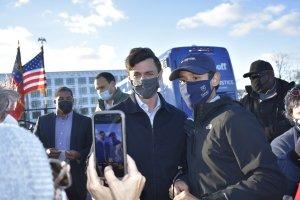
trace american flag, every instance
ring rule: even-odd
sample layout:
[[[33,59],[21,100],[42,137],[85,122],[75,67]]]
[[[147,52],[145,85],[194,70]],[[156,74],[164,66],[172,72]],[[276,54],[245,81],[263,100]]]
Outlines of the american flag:
[[[43,51],[40,52],[40,53],[27,63],[23,66],[23,90],[24,94],[26,94],[36,90],[41,90],[45,92],[46,84],[46,79],[45,75],[44,64]]]

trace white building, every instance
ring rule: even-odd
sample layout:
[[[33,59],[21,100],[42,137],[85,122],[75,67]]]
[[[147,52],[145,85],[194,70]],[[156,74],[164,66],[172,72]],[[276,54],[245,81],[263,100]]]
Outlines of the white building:
[[[82,114],[87,116],[91,116],[94,112],[95,108],[97,104],[97,96],[96,91],[94,87],[94,82],[96,75],[102,72],[108,72],[112,73],[115,77],[117,82],[121,81],[127,76],[125,70],[100,70],[96,71],[77,71],[55,72],[46,72],[47,84],[47,95],[46,99],[39,91],[36,91],[26,95],[25,100],[26,107],[29,111],[26,114],[26,120],[33,122],[35,122],[39,116],[44,114],[45,102],[46,100],[47,104],[47,108],[53,108],[47,111],[49,112],[53,112],[54,104],[54,95],[56,90],[60,87],[64,86],[68,87],[72,90],[75,101],[74,109],[78,112]],[[4,81],[8,74],[0,74],[0,81]]]

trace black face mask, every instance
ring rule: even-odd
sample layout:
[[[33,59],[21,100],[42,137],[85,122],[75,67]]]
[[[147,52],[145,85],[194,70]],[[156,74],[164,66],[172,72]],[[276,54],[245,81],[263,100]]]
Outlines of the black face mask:
[[[251,82],[251,86],[254,91],[258,93],[265,93],[269,90],[274,86],[274,77],[267,74],[262,74],[264,75],[255,75],[257,76],[250,77]]]
[[[154,78],[145,79],[141,80],[141,84],[135,86],[131,80],[131,83],[133,87],[133,91],[140,96],[145,99],[149,99],[155,95],[159,86],[158,77],[154,77]]]
[[[65,114],[67,114],[71,112],[72,111],[73,103],[72,101],[60,100],[62,101],[58,101],[58,109],[60,110]]]

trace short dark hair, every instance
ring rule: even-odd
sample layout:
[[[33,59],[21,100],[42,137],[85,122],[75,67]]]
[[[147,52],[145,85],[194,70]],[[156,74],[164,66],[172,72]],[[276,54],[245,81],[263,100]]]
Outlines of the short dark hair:
[[[291,121],[293,121],[293,115],[292,117],[293,109],[295,107],[300,105],[300,96],[298,95],[294,95],[291,93],[295,90],[296,90],[300,91],[300,84],[297,84],[297,85],[287,92],[286,96],[285,97],[285,116]]]
[[[55,93],[55,98],[58,97],[60,92],[70,92],[70,93],[73,98],[73,93],[71,89],[67,87],[63,86],[63,87],[58,88]]]
[[[105,78],[108,82],[109,83],[113,81],[116,82],[115,79],[114,75],[108,72],[102,72],[98,74],[95,79],[97,80],[98,79],[101,77]]]
[[[162,68],[159,60],[155,55],[153,51],[149,48],[145,48],[139,47],[137,48],[135,48],[131,49],[131,50],[125,61],[126,67],[127,70],[129,71],[133,69],[133,68],[136,64],[149,58],[151,58],[153,59],[158,71],[159,72],[160,72]]]

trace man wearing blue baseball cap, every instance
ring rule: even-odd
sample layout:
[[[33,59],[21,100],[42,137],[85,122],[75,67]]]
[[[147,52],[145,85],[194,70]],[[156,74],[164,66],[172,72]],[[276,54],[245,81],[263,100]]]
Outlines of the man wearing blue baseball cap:
[[[285,179],[281,173],[277,165],[276,160],[264,135],[263,130],[254,115],[235,102],[229,97],[217,95],[216,91],[220,82],[220,73],[216,71],[216,66],[214,62],[208,55],[198,52],[190,54],[182,60],[177,69],[172,72],[169,78],[171,80],[180,79],[180,92],[187,105],[194,110],[194,121],[190,120],[185,124],[185,128],[187,135],[187,156],[188,172],[179,178],[170,189],[170,196],[177,200],[189,199],[192,200],[200,199],[211,200],[248,200],[283,199]]]

